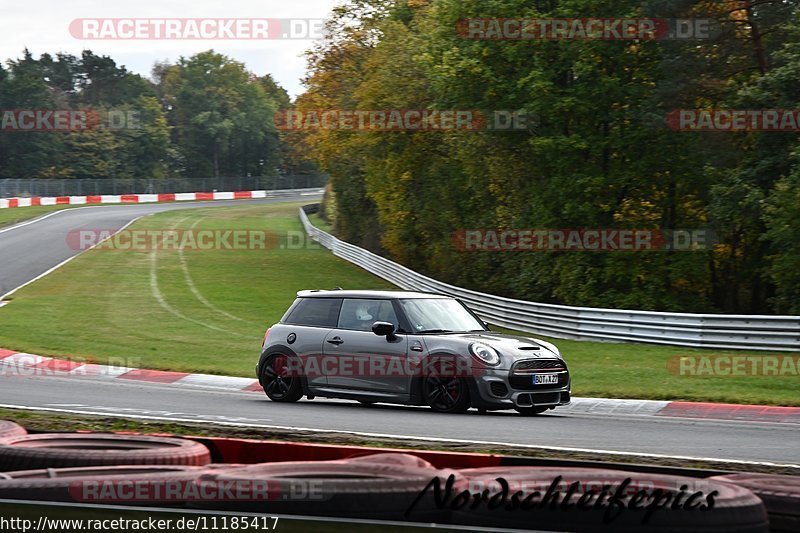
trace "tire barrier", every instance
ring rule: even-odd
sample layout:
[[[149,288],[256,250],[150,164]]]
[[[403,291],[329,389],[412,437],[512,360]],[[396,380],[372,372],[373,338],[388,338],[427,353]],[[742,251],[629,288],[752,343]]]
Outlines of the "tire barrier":
[[[21,435],[0,440],[0,471],[27,470],[45,468],[61,468],[85,466],[124,465],[171,465],[204,466],[210,462],[209,450],[201,444],[191,440],[167,437],[106,434],[53,434]]]
[[[504,465],[502,456],[474,453],[431,450],[415,450],[411,452],[401,449],[311,443],[270,441],[236,438],[208,437],[192,437],[192,440],[204,444],[211,452],[213,462],[244,463],[254,464],[258,463],[296,461],[323,461],[342,460],[372,454],[390,454],[410,453],[421,458],[439,468],[472,468]]]
[[[198,493],[195,480],[204,473],[230,470],[244,466],[236,464],[217,464],[204,466],[160,465],[117,465],[96,467],[54,468],[0,473],[0,499],[118,505],[159,506],[184,507],[188,501],[202,501],[204,497],[220,498],[220,491],[211,495]]]
[[[718,481],[677,476],[587,468],[493,467],[459,471],[467,480],[470,498],[455,496],[451,499],[452,519],[459,525],[588,532],[601,531],[628,532],[649,531],[661,533],[685,531],[695,532],[758,533],[770,531],[766,511],[760,499],[746,488]],[[486,494],[478,506],[456,504],[473,502],[476,494]]]
[[[762,474],[758,473],[741,473],[713,477],[712,480],[732,483],[750,490],[760,498],[764,503],[768,513],[771,531],[776,532],[797,533],[800,529],[800,477],[794,476]]]
[[[300,460],[277,463],[291,454],[276,453],[284,448],[274,448],[267,464],[209,464],[209,448],[223,460],[232,458],[211,445],[180,438],[105,434],[38,434],[0,438],[0,475],[0,499],[145,506],[149,505],[297,515],[445,523],[500,528],[590,532],[621,531],[749,533],[800,531],[800,477],[759,474],[732,474],[703,479],[671,475],[589,468],[508,465],[456,470],[437,467],[416,454],[353,449],[336,451],[350,456],[334,460]],[[245,440],[233,439],[240,448],[236,457],[247,457]],[[428,452],[418,454],[438,462],[441,458]],[[470,455],[461,465],[475,463]],[[16,432],[24,429],[3,424]]]
[[[413,506],[413,513],[407,514],[415,499],[434,477],[453,475],[458,487],[463,487],[463,478],[454,470],[440,470],[416,464],[401,464],[409,462],[404,459],[395,464],[383,457],[373,462],[364,457],[349,460],[310,462],[267,463],[201,475],[197,482],[202,491],[207,485],[232,484],[237,487],[239,497],[233,500],[212,503],[213,508],[229,511],[241,511],[284,514],[392,520],[409,520],[417,522],[446,522],[450,513],[437,507],[432,499],[426,499]]]
[[[27,431],[21,426],[15,423],[10,421],[0,420],[0,439],[13,437],[26,435]]]
[[[194,466],[140,466],[118,465],[114,466],[44,469],[8,472],[0,474],[0,499],[30,500],[39,501],[101,503],[150,505],[156,503],[170,503],[163,498],[159,500],[152,498],[141,498],[142,495],[155,495],[155,484],[176,483],[193,483],[200,473],[205,472],[204,467]]]
[[[388,464],[390,465],[405,466],[416,468],[427,468],[433,470],[437,468],[427,461],[413,454],[401,453],[380,453],[378,454],[362,455],[346,459],[347,462]]]

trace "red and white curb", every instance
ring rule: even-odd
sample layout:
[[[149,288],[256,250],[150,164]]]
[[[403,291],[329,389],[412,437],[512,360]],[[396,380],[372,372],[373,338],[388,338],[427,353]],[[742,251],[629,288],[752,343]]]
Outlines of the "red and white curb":
[[[680,418],[705,419],[800,424],[800,407],[789,407],[717,403],[670,401],[591,398],[577,398],[573,397],[570,405],[557,408],[562,412],[572,410],[577,413],[586,414],[638,415]]]
[[[257,380],[248,378],[140,369],[123,366],[102,365],[51,358],[22,352],[0,349],[0,376],[20,376],[25,377],[48,376],[63,376],[90,377],[117,379],[174,385],[199,387],[240,391],[263,391]]]
[[[0,377],[13,376],[31,377],[40,376],[67,376],[104,378],[232,391],[253,392],[264,392],[257,379],[248,378],[141,369],[121,366],[101,365],[51,358],[22,352],[0,349]],[[789,407],[630,399],[584,398],[573,397],[571,404],[557,408],[561,412],[576,414],[605,415],[654,416],[677,418],[705,419],[800,424],[800,407]]]
[[[308,189],[262,190],[218,192],[204,192],[149,194],[103,195],[73,196],[43,197],[11,198],[0,199],[0,209],[37,206],[76,205],[119,204],[127,204],[194,201],[204,201],[269,198],[292,195],[314,195],[321,194],[325,190],[318,188],[310,188]]]

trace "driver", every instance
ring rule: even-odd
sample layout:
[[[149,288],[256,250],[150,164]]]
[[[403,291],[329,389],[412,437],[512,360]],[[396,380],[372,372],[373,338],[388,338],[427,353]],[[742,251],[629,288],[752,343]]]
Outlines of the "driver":
[[[362,323],[362,325],[371,325],[374,320],[374,315],[375,311],[374,307],[370,307],[365,304],[358,306],[356,310],[356,317],[358,321]]]

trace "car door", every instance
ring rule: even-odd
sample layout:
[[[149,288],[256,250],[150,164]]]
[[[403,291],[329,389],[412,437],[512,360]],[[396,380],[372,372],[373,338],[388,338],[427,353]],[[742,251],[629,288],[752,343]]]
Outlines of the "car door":
[[[410,379],[406,370],[408,339],[405,334],[395,334],[389,338],[372,333],[372,324],[377,321],[389,322],[398,327],[398,320],[392,301],[387,299],[344,299],[339,317],[337,328],[329,332],[324,343],[324,356],[323,367],[329,387],[358,390],[402,396],[408,395]]]
[[[311,297],[299,299],[284,319],[281,331],[285,335],[285,339],[281,339],[296,353],[300,360],[302,374],[311,388],[324,387],[327,382],[326,377],[321,368],[323,355],[323,346],[328,335],[337,325],[339,312],[342,302],[342,298],[318,298]]]

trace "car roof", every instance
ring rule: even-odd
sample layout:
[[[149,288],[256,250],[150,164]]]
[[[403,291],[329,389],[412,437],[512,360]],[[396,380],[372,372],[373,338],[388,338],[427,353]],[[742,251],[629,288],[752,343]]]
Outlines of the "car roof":
[[[413,299],[450,298],[450,296],[432,293],[407,291],[375,290],[304,290],[298,292],[297,296],[301,298],[349,298],[372,299]]]

